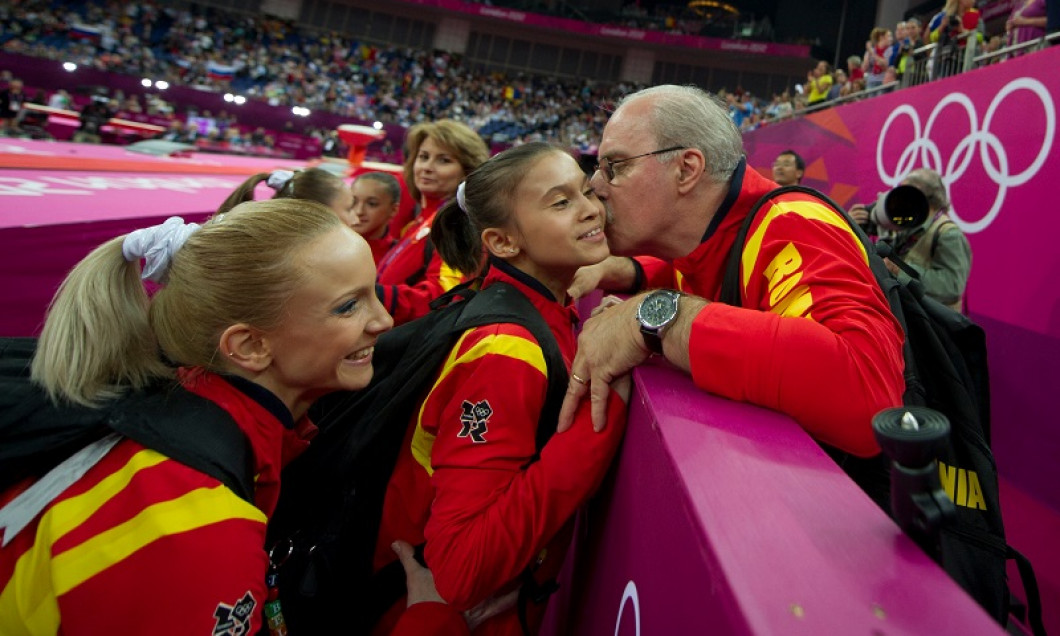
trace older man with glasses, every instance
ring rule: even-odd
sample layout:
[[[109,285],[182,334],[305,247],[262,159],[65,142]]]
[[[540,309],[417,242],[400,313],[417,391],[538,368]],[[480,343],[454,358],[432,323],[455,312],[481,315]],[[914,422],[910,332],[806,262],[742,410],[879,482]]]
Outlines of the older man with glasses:
[[[624,302],[612,297],[585,324],[571,369],[573,378],[560,416],[560,430],[567,428],[577,403],[591,393],[594,421],[602,426],[609,383],[656,353],[688,373],[699,388],[732,399],[750,402],[790,414],[819,442],[854,462],[881,456],[870,425],[874,413],[901,404],[904,385],[900,330],[868,265],[864,248],[841,215],[817,198],[800,192],[771,194],[778,184],[747,168],[741,136],[717,100],[695,87],[657,86],[626,96],[607,123],[599,148],[599,164],[589,183],[608,211],[607,237],[613,256],[600,265],[584,268],[570,293],[576,297],[593,287],[639,293]],[[766,201],[754,218],[744,244],[736,247],[740,307],[718,303],[723,276],[740,227],[760,198]]]

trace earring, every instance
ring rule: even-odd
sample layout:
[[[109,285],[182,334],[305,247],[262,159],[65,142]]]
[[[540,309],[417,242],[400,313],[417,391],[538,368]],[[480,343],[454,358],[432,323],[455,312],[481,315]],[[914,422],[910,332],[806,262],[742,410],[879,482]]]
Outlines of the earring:
[[[233,357],[235,353],[234,351],[231,351],[227,354],[231,357]]]
[[[508,253],[513,254],[517,253],[518,250],[514,248],[508,248]]]

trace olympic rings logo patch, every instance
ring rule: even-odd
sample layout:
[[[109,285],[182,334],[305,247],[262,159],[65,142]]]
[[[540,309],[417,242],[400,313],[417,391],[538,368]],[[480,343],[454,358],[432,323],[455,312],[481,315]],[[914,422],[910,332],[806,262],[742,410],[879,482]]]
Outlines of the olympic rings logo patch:
[[[1044,85],[1036,79],[1023,77],[1012,80],[998,92],[988,107],[980,127],[975,106],[967,95],[958,92],[950,93],[937,103],[922,130],[918,112],[910,104],[901,104],[890,113],[879,134],[876,151],[876,166],[880,179],[890,188],[900,184],[907,174],[917,167],[926,167],[934,170],[940,174],[949,194],[952,185],[964,175],[977,155],[987,175],[999,187],[990,209],[975,220],[974,210],[960,211],[951,206],[950,215],[964,232],[971,233],[982,231],[991,224],[1001,210],[1008,189],[1025,184],[1038,173],[1048,156],[1056,133],[1056,113],[1053,99]],[[1038,98],[1044,111],[1045,123],[1040,146],[1034,159],[1024,170],[1014,174],[1010,172],[1009,158],[1004,143],[990,130],[1001,105],[1011,94],[1022,90],[1029,91]],[[932,138],[932,132],[940,121],[940,116],[951,104],[964,109],[971,130],[957,145],[949,157],[943,157],[939,146]],[[912,123],[913,139],[900,154],[892,172],[885,163],[884,146],[890,128],[900,117],[908,117]]]

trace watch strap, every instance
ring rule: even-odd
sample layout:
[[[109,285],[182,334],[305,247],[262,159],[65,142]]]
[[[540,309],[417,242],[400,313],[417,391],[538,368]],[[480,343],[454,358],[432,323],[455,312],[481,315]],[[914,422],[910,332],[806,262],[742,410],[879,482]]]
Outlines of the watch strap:
[[[645,344],[649,350],[656,354],[663,355],[663,348],[662,339],[660,333],[657,331],[641,325],[640,330],[642,334]]]

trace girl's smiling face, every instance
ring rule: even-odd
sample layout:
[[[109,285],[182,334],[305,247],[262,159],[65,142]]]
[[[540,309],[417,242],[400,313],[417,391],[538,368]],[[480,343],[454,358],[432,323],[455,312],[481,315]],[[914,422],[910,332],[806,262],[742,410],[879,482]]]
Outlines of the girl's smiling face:
[[[348,223],[352,229],[367,239],[375,239],[380,238],[387,233],[387,224],[397,211],[399,202],[394,200],[383,183],[370,179],[362,178],[355,181],[351,187],[352,203]]]

